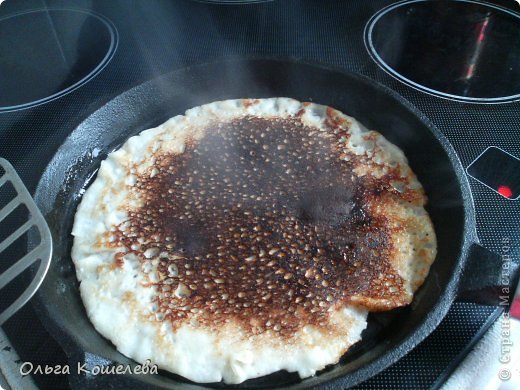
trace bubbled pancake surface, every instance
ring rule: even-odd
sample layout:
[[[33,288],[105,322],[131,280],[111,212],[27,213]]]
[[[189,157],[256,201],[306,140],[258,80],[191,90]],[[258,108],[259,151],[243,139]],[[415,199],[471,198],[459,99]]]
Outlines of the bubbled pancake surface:
[[[307,377],[328,364],[335,363],[350,346],[360,339],[368,311],[387,310],[410,303],[415,290],[421,285],[435,256],[436,245],[433,227],[423,207],[427,198],[401,151],[377,132],[365,130],[356,120],[328,107],[283,98],[228,100],[197,107],[131,139],[102,163],[98,176],[86,192],[75,217],[73,254],[83,300],[94,326],[122,352],[140,362],[149,359],[168,370],[202,383],[223,380],[231,384],[286,368]]]

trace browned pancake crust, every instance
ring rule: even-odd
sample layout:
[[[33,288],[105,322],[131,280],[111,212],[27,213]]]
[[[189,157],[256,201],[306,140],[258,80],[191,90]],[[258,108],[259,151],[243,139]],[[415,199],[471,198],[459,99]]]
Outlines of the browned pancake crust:
[[[208,128],[205,135],[198,143],[188,142],[183,154],[156,155],[155,174],[139,177],[135,189],[139,197],[145,200],[145,206],[129,213],[129,228],[119,230],[113,246],[123,246],[141,256],[141,262],[151,261],[142,256],[147,250],[163,257],[158,267],[160,279],[156,284],[158,310],[174,325],[197,314],[197,323],[211,327],[218,327],[232,318],[241,322],[245,330],[255,334],[270,328],[288,334],[307,324],[326,325],[327,311],[358,296],[391,301],[394,307],[405,303],[402,279],[390,265],[392,228],[384,217],[372,214],[369,204],[389,190],[391,175],[378,179],[354,176],[353,170],[360,157],[353,155],[346,162],[339,142],[348,133],[335,131],[337,127],[332,121],[328,132],[305,126],[297,117],[289,119],[269,119],[254,117],[242,117],[226,123],[216,123]]]

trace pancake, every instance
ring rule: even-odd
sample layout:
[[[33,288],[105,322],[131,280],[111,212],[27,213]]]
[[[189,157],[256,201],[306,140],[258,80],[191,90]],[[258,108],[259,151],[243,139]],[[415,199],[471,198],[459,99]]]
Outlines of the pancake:
[[[197,382],[237,383],[283,369],[306,377],[337,361],[361,336],[368,312],[388,310],[409,304],[427,275],[436,254],[435,230],[424,207],[427,197],[401,150],[376,132],[367,130],[359,122],[330,107],[283,98],[225,100],[194,108],[132,138],[102,162],[96,179],[85,193],[74,218],[72,255],[84,304],[94,327],[123,353],[141,363],[149,359],[162,368]]]

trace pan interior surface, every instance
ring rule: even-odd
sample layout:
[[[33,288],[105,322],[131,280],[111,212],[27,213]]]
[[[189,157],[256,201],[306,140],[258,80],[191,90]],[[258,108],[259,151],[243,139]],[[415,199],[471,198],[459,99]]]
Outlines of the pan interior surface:
[[[36,201],[50,226],[55,248],[49,273],[38,293],[38,310],[44,321],[71,358],[89,353],[121,363],[130,363],[129,359],[120,354],[108,341],[98,334],[88,319],[80,297],[74,269],[70,256],[72,241],[71,231],[76,208],[86,187],[93,179],[101,161],[130,137],[145,129],[156,126],[173,116],[184,113],[186,109],[214,101],[246,97],[259,98],[282,96],[331,106],[357,119],[371,129],[377,130],[403,150],[430,200],[427,208],[437,233],[438,255],[424,284],[408,307],[382,314],[372,314],[361,341],[350,350],[337,365],[325,369],[316,376],[301,381],[296,375],[282,372],[244,382],[241,386],[264,387],[291,385],[296,388],[316,385],[338,379],[342,386],[353,385],[374,375],[401,357],[431,332],[445,315],[454,297],[463,254],[467,248],[468,220],[472,218],[471,207],[464,194],[466,184],[460,180],[461,169],[451,148],[421,116],[399,97],[368,80],[354,75],[292,61],[261,59],[228,61],[195,66],[171,73],[127,91],[96,111],[72,131],[45,170],[35,194]],[[174,374],[162,373],[158,375],[136,375],[135,380],[150,385],[177,388],[181,385],[190,388],[195,385]]]

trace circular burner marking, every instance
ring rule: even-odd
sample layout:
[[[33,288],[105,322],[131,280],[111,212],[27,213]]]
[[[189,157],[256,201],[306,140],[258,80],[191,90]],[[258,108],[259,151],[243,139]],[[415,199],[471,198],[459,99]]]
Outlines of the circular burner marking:
[[[0,50],[2,57],[0,64],[0,113],[20,110],[43,104],[63,96],[82,86],[102,71],[112,58],[116,50],[118,42],[118,33],[112,22],[105,17],[87,10],[59,8],[30,10],[11,15],[0,19]]]
[[[384,8],[371,17],[365,28],[364,37],[366,47],[373,60],[385,71],[402,82],[425,93],[453,100],[474,103],[500,103],[514,101],[520,99],[520,14],[507,9],[480,1],[468,0],[453,0],[438,2],[427,0],[407,0]]]

